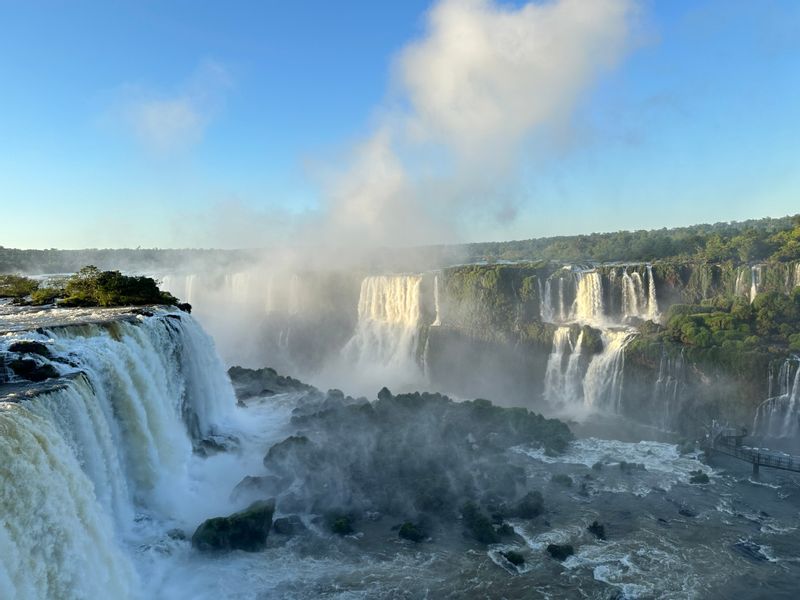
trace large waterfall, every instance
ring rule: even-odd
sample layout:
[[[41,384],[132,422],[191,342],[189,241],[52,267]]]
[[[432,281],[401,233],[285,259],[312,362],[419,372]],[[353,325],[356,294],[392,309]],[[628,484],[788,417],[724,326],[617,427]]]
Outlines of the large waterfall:
[[[0,490],[0,598],[139,598],[142,587],[125,546],[132,538],[140,515],[180,522],[194,511],[189,508],[187,470],[194,443],[222,432],[236,408],[232,388],[211,341],[189,315],[167,311],[99,324],[80,324],[9,334],[0,339],[0,350],[7,351],[22,339],[41,343],[48,351],[31,359],[60,371],[62,378],[34,393],[6,395],[0,406],[0,471],[3,484]]]
[[[758,407],[754,422],[754,430],[757,435],[772,438],[796,438],[800,433],[800,358],[792,357],[782,362],[776,380],[770,372],[769,398]]]
[[[422,371],[418,360],[422,309],[420,293],[422,277],[418,275],[395,275],[391,276],[374,276],[366,278],[362,281],[358,306],[358,320],[354,334],[342,350],[341,358],[350,369],[364,379],[364,392],[375,392],[366,386],[383,385],[389,381],[395,381],[405,385],[422,381]]]

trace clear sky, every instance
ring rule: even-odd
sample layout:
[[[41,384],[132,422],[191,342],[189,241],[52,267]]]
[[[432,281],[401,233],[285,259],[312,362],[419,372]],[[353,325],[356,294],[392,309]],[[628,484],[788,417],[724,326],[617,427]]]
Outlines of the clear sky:
[[[302,236],[314,219],[347,223],[369,213],[374,221],[430,218],[431,230],[419,241],[448,240],[518,239],[545,235],[660,227],[800,213],[800,3],[796,0],[559,0],[536,5],[564,4],[562,13],[525,12],[526,3],[489,0],[245,2],[45,1],[0,0],[0,245],[11,247],[231,247],[268,245],[287,230]],[[531,48],[505,48],[521,30],[523,37],[547,39]],[[407,194],[415,199],[414,210],[392,205]],[[475,90],[486,102],[463,106]]]

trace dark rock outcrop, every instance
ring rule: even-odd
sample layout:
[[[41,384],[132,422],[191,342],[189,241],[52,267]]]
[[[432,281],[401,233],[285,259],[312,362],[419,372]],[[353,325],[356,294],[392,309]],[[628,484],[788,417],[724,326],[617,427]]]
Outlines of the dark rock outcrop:
[[[9,361],[7,365],[15,374],[19,378],[35,382],[41,382],[53,378],[58,378],[60,375],[56,368],[48,363],[39,364],[36,360],[29,358],[22,358]]]
[[[242,550],[250,552],[256,552],[261,550],[265,547],[267,538],[272,525],[272,519],[275,508],[274,500],[256,501],[244,510],[225,517],[219,517],[208,519],[199,526],[192,537],[192,546],[201,551],[217,551]]]
[[[562,562],[574,554],[574,549],[572,545],[566,544],[549,544],[546,549],[550,556],[557,560],[562,561]]]

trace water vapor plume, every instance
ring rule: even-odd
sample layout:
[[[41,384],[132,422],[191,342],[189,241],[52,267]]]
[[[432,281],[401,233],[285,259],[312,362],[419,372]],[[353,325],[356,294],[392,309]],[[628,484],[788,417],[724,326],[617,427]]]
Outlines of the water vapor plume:
[[[596,78],[618,62],[626,49],[633,7],[631,0],[560,0],[543,3],[530,2],[518,7],[487,0],[442,0],[427,13],[424,34],[401,50],[394,64],[394,86],[390,106],[382,109],[373,132],[354,147],[347,167],[327,180],[324,191],[326,202],[325,238],[331,241],[343,238],[367,245],[407,245],[457,240],[476,219],[513,220],[517,211],[508,204],[527,142],[537,136],[544,138],[567,126],[574,107]]]

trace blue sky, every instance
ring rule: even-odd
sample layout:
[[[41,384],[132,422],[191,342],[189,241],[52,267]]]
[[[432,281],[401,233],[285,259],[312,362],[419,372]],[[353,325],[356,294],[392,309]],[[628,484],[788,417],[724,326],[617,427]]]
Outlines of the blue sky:
[[[264,246],[277,238],[276,225],[292,229],[309,216],[331,209],[326,199],[339,170],[349,173],[351,148],[406,113],[409,94],[398,81],[398,57],[405,47],[429,35],[428,2],[165,2],[28,2],[0,0],[0,245],[11,247]],[[681,0],[632,2],[624,48],[609,66],[582,80],[554,129],[547,119],[507,146],[513,157],[480,184],[487,203],[465,205],[454,199],[452,225],[439,213],[435,225],[444,240],[486,240],[666,226],[800,213],[800,56],[800,3],[793,1]],[[406,144],[396,154],[424,206],[435,188],[419,185],[424,168]],[[524,5],[486,1],[493,9],[513,11]],[[442,180],[457,176],[457,167],[437,175]]]

